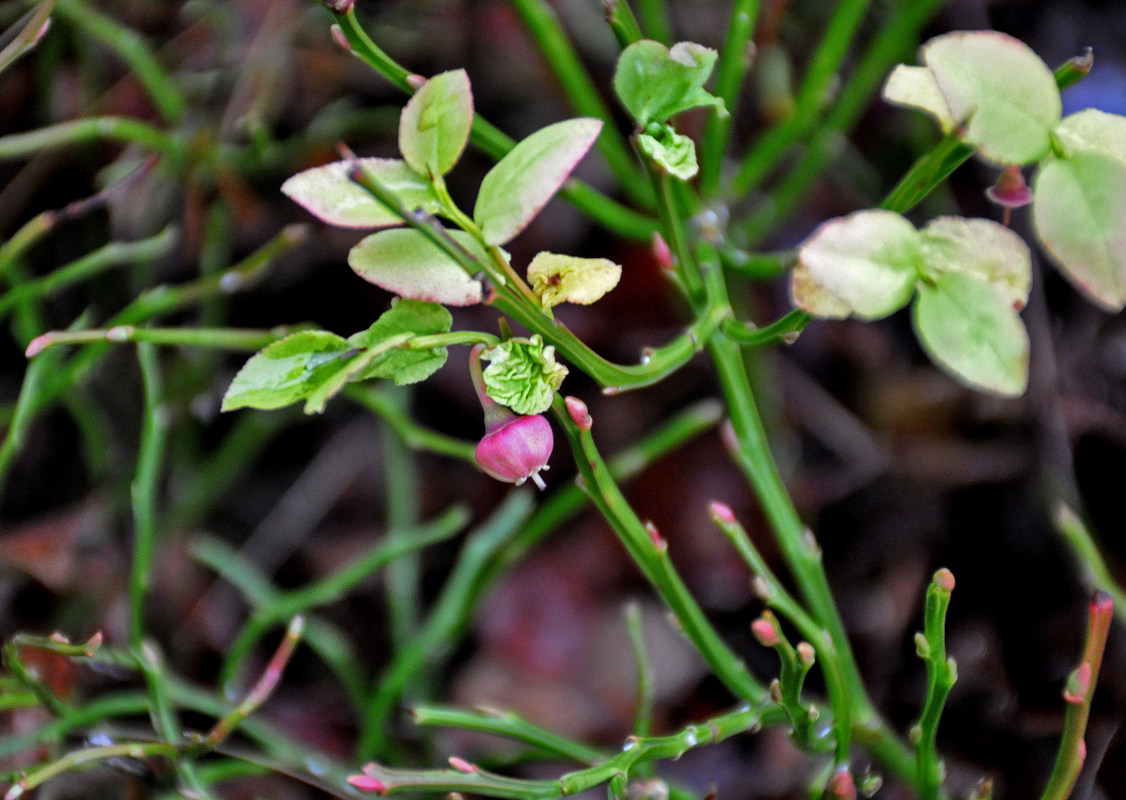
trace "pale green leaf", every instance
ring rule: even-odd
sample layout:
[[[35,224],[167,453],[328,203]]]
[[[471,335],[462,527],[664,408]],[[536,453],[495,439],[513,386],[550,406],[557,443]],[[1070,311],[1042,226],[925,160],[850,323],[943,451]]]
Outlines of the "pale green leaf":
[[[651,122],[662,123],[681,111],[700,106],[715,106],[721,114],[727,115],[723,101],[704,90],[703,86],[710,76],[717,58],[716,51],[693,42],[681,42],[669,49],[657,41],[642,40],[628,46],[620,56],[613,80],[614,89],[633,118],[644,128]]]
[[[352,162],[346,160],[331,163],[304,171],[291,177],[283,183],[280,190],[315,216],[329,224],[352,228],[381,228],[404,224],[403,220],[366,190],[348,178]],[[432,214],[440,213],[441,206],[428,181],[400,160],[371,158],[357,160],[374,178],[396,195],[407,209],[421,208]]]
[[[482,357],[490,362],[482,374],[488,396],[498,403],[508,407],[518,414],[525,415],[542,413],[550,407],[555,391],[559,388],[568,371],[565,367],[554,360],[554,346],[545,346],[540,335],[533,335],[530,339],[516,338],[507,340],[483,352]]]
[[[345,339],[326,331],[301,331],[271,344],[250,358],[234,378],[223,399],[222,410],[227,411],[244,407],[263,409],[275,409],[291,404],[305,397],[340,367],[353,349]]]
[[[504,244],[523,230],[558,190],[597,138],[602,126],[601,121],[593,118],[575,118],[550,125],[523,139],[487,173],[481,184],[474,212],[474,219],[483,231],[485,241],[491,245]]]
[[[1067,159],[1049,158],[1042,163],[1034,182],[1034,223],[1041,243],[1068,280],[1096,304],[1110,311],[1120,311],[1126,303],[1126,162],[1097,151],[1077,150]]]
[[[448,333],[452,325],[451,313],[442,305],[410,299],[397,299],[389,310],[366,330],[349,337],[348,344],[370,350],[404,335],[418,336]],[[396,346],[383,352],[378,359],[372,361],[353,380],[359,381],[374,378],[392,378],[399,386],[424,380],[444,365],[448,355],[447,348],[407,349]]]
[[[997,289],[1018,310],[1023,308],[1027,302],[1031,281],[1031,259],[1028,247],[1022,238],[1011,230],[991,220],[945,216],[934,219],[921,232],[923,255],[928,273],[962,272],[976,276]]]
[[[446,305],[465,306],[481,302],[483,288],[480,282],[471,278],[464,269],[445,252],[416,229],[393,229],[378,232],[367,237],[353,247],[348,256],[349,266],[362,278],[386,290],[404,297]],[[473,237],[463,231],[449,231],[453,239],[475,257],[483,261],[488,257]]]
[[[973,388],[1003,396],[1019,396],[1026,390],[1028,374],[1029,338],[1019,315],[1005,296],[976,276],[960,272],[950,272],[939,275],[933,283],[921,283],[912,311],[912,320],[918,339],[933,361],[961,382]]]
[[[852,308],[835,296],[812,276],[807,268],[799,262],[791,272],[790,291],[791,300],[795,306],[816,317],[830,319],[844,319],[850,315]]]
[[[426,81],[407,103],[400,117],[399,146],[405,160],[412,169],[424,176],[444,175],[457,163],[468,140],[474,112],[470,82],[464,69],[439,74]]]
[[[921,108],[933,114],[946,130],[957,124],[963,126],[963,139],[977,149],[982,157],[1001,164],[1029,164],[1049,153],[1052,131],[1060,120],[1062,104],[1052,71],[1027,45],[1012,37],[996,31],[951,32],[932,39],[921,47],[920,57],[931,77],[930,82],[918,71],[896,69],[884,92],[889,100]]]
[[[1083,150],[1100,152],[1126,163],[1126,117],[1093,109],[1087,109],[1065,117],[1056,129],[1056,133],[1067,151]]]
[[[539,297],[545,309],[565,302],[587,305],[595,302],[617,285],[620,279],[622,270],[621,266],[605,258],[582,258],[545,252],[541,252],[534,257],[528,268],[528,276],[533,292]]]
[[[683,181],[689,180],[697,174],[698,166],[694,142],[691,138],[677,133],[669,126],[652,124],[649,131],[638,136],[637,141],[638,149],[656,163],[666,172]]]
[[[954,128],[958,122],[953,116],[931,70],[925,67],[900,64],[895,67],[884,84],[882,95],[886,101],[897,105],[915,108],[931,114],[939,123],[944,132],[948,132]]]
[[[813,281],[857,317],[871,319],[884,317],[905,306],[912,296],[922,262],[920,236],[912,224],[900,215],[886,210],[867,210],[823,223],[799,248],[799,263]],[[799,285],[795,298],[800,301],[804,295]],[[812,313],[817,313],[813,308],[805,308]]]

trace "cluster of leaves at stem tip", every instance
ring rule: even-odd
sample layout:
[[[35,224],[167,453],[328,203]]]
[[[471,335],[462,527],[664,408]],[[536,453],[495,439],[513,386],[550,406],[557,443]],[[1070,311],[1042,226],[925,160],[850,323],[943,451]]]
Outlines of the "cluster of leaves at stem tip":
[[[286,181],[281,190],[324,222],[343,227],[378,229],[351,248],[347,262],[360,277],[400,297],[369,329],[345,338],[324,330],[303,331],[275,342],[252,357],[235,378],[224,399],[223,410],[245,407],[275,408],[304,400],[306,413],[321,412],[327,400],[351,382],[387,377],[402,385],[423,380],[446,363],[448,343],[490,345],[481,357],[492,362],[483,375],[490,398],[522,415],[545,412],[568,370],[554,361],[554,349],[537,336],[500,342],[490,334],[469,332],[448,338],[453,318],[445,307],[485,303],[499,291],[532,306],[535,313],[550,317],[552,307],[563,302],[590,304],[618,285],[622,268],[609,260],[540,252],[530,263],[525,284],[501,246],[523,231],[562,185],[599,135],[603,123],[587,117],[551,124],[522,140],[484,176],[471,217],[457,207],[445,187],[444,176],[458,163],[467,142],[475,113],[469,79],[464,69],[439,74],[421,83],[400,116],[399,141],[402,159],[348,158],[301,172]]]
[[[959,138],[988,163],[1002,167],[1002,180],[987,195],[1003,204],[1015,207],[1031,200],[1035,233],[1064,276],[1093,303],[1112,312],[1126,305],[1126,118],[1089,108],[1063,118],[1060,91],[1051,70],[1028,46],[1002,33],[983,31],[950,33],[922,45],[919,66],[898,65],[884,84],[883,97],[893,103],[923,110],[935,118],[946,135]],[[919,230],[897,212],[870,209],[824,223],[800,246],[798,263],[790,283],[795,304],[817,317],[878,319],[912,303],[912,321],[918,338],[932,359],[961,381],[1002,396],[1019,396],[1027,386],[1029,341],[1019,314],[1028,297],[1032,268],[1027,245],[1004,226],[988,220],[940,217]],[[1032,191],[1025,189],[1021,167],[1037,165]]]

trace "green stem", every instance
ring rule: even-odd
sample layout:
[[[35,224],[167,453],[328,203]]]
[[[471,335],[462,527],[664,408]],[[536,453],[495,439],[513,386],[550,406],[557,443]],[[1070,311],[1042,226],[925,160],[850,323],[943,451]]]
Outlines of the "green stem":
[[[178,754],[175,746],[161,742],[151,742],[141,743],[132,743],[95,747],[89,747],[74,751],[29,774],[15,783],[4,796],[5,800],[15,800],[23,795],[26,791],[36,788],[52,778],[78,768],[115,758],[128,758],[141,759],[155,757],[175,758]]]
[[[411,449],[428,451],[462,460],[475,465],[474,456],[475,443],[457,439],[421,426],[388,399],[383,389],[374,386],[362,384],[351,384],[343,390],[343,395],[380,417]]]
[[[410,535],[419,521],[420,500],[418,466],[413,452],[387,425],[382,432],[381,445],[386,503],[386,521],[390,541]],[[396,652],[407,646],[416,633],[420,604],[421,566],[417,551],[404,554],[387,564],[384,577],[384,595],[389,611],[391,641]],[[383,395],[404,415],[409,416],[411,388],[394,386],[387,389]]]
[[[55,346],[107,342],[111,343],[144,342],[167,346],[181,346],[251,352],[257,351],[281,338],[311,326],[281,326],[269,330],[234,328],[140,328],[130,325],[120,325],[107,329],[89,329],[74,331],[50,331],[36,338],[27,348],[27,357],[32,358]]]
[[[469,534],[453,569],[425,622],[411,639],[397,650],[391,663],[376,681],[363,710],[361,735],[358,747],[359,758],[370,758],[382,753],[386,744],[386,722],[391,712],[400,702],[409,683],[423,673],[432,673],[450,654],[462,636],[470,617],[483,593],[482,577],[486,567],[513,538],[527,519],[532,507],[531,494],[526,491],[513,491],[484,524]]]
[[[0,35],[0,42],[5,42],[0,48],[0,74],[24,55],[33,49],[49,27],[50,15],[56,0],[45,0],[29,11],[7,31]],[[20,30],[8,39],[17,26]]]
[[[606,20],[619,45],[623,50],[631,44],[642,39],[643,35],[637,20],[633,13],[628,0],[610,0],[603,3]]]
[[[645,642],[641,607],[637,602],[630,602],[625,609],[625,619],[630,642],[638,672],[637,698],[634,719],[633,732],[636,736],[645,737],[651,735],[654,705],[656,697],[653,672]]]
[[[0,316],[9,312],[12,307],[24,301],[35,301],[49,296],[67,287],[86,280],[110,268],[155,260],[169,254],[179,239],[175,228],[170,227],[155,236],[134,242],[111,242],[60,268],[41,278],[20,284],[7,293],[0,297]]]
[[[724,155],[727,151],[732,121],[735,117],[740,90],[750,65],[749,51],[762,0],[736,0],[732,9],[728,24],[726,37],[722,46],[716,71],[715,94],[722,99],[729,114],[724,118],[717,114],[709,114],[702,145],[699,186],[701,194],[706,197],[714,196],[718,190]]]
[[[0,137],[0,161],[23,158],[34,155],[44,150],[105,140],[115,141],[126,144],[132,144],[176,158],[182,156],[182,144],[174,137],[149,124],[127,117],[94,117],[65,122],[31,131]]]
[[[760,328],[749,322],[743,322],[730,317],[720,326],[723,335],[741,345],[759,347],[782,342],[789,344],[793,342],[804,328],[812,319],[811,315],[799,309],[790,312],[771,324]]]
[[[818,47],[814,53],[796,98],[792,115],[770,129],[745,156],[732,183],[732,194],[737,197],[744,197],[755,188],[781,158],[785,150],[811,132],[816,125],[835,76],[854,39],[856,30],[866,11],[870,0],[839,0]]]
[[[157,534],[156,516],[157,496],[160,466],[167,438],[167,425],[162,407],[163,392],[156,348],[151,343],[139,343],[136,350],[144,389],[141,440],[138,454],[136,472],[132,487],[132,506],[134,521],[134,537],[133,560],[129,584],[129,641],[132,648],[140,650],[144,637],[144,608],[151,577],[151,566]]]
[[[174,123],[180,120],[187,106],[187,100],[183,93],[153,54],[150,45],[135,31],[118,23],[81,0],[58,0],[57,11],[59,16],[89,36],[102,42],[119,56],[138,78],[166,122]]]
[[[1088,621],[1084,651],[1079,667],[1070,674],[1064,694],[1067,705],[1063,734],[1050,777],[1040,800],[1067,800],[1073,790],[1086,756],[1085,732],[1113,614],[1113,601],[1105,592],[1096,592],[1089,603]]]
[[[945,619],[955,581],[949,570],[939,569],[927,590],[924,621],[924,631],[916,636],[917,650],[925,662],[927,675],[927,694],[919,722],[911,731],[915,743],[918,775],[916,784],[921,800],[937,800],[943,783],[944,771],[937,750],[937,731],[944,705],[957,676],[954,660],[946,657],[945,636]]]
[[[618,182],[635,201],[647,205],[652,203],[652,197],[631,151],[616,125],[613,117],[579,58],[553,9],[543,0],[510,0],[511,5],[522,18],[544,58],[551,68],[576,112],[602,120],[605,124],[596,144]]]
[[[664,0],[637,0],[639,22],[646,37],[663,43],[667,45],[672,42],[671,26]]]
[[[412,721],[418,726],[449,728],[489,734],[520,742],[554,756],[593,766],[606,760],[607,754],[600,750],[564,737],[531,723],[513,713],[483,707],[471,712],[456,708],[422,705],[410,709]]]
[[[1084,583],[1090,591],[1102,590],[1111,596],[1120,621],[1126,622],[1126,592],[1116,579],[1107,564],[1098,545],[1087,528],[1077,514],[1068,506],[1061,504],[1056,512],[1056,526],[1065,542],[1070,548],[1078,564]]]
[[[713,670],[718,678],[735,696],[753,703],[760,703],[766,696],[765,688],[753,677],[744,664],[720,638],[677,572],[668,555],[667,546],[653,527],[642,523],[619,489],[594,444],[590,429],[580,429],[571,418],[562,399],[556,396],[553,407],[556,417],[566,434],[586,492],[610,524],[645,577],[666,603],[685,635]]]

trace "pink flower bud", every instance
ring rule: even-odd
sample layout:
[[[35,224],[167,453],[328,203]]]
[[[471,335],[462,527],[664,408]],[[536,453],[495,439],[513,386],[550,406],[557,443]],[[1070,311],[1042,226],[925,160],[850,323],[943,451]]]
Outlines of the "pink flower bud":
[[[553,448],[553,433],[549,422],[541,415],[512,417],[491,429],[479,443],[475,452],[475,459],[482,470],[495,479],[519,485],[529,478],[542,490],[546,487],[538,472],[545,469]]]
[[[987,188],[985,193],[990,200],[1007,208],[1019,208],[1032,202],[1033,197],[1019,166],[1011,165],[1004,168],[995,185]]]

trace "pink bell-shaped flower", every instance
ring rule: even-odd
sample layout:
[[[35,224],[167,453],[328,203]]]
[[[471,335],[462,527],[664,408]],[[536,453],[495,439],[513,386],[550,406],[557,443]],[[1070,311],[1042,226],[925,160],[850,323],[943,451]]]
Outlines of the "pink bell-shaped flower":
[[[475,461],[485,473],[498,480],[519,485],[530,479],[542,490],[547,487],[539,473],[548,468],[547,463],[553,449],[553,432],[550,424],[543,415],[516,415],[490,398],[481,375],[480,356],[485,346],[477,344],[470,353],[470,373],[485,415],[486,433],[475,449]]]
[[[546,487],[538,472],[545,469],[553,448],[553,433],[549,422],[541,415],[515,416],[510,414],[511,419],[490,430],[477,445],[474,456],[478,464],[488,475],[499,480],[519,485],[529,478],[542,490]]]

